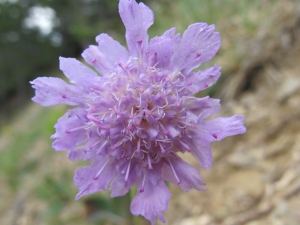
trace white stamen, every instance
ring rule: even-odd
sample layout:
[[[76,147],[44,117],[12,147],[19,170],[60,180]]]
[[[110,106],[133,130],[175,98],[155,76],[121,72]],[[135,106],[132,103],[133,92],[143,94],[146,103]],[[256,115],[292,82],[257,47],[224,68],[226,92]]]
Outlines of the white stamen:
[[[104,165],[103,165],[99,171],[93,178],[95,180],[97,180],[99,177],[101,173],[110,160],[109,158]]]
[[[165,154],[166,152],[165,147],[164,149],[161,143],[159,143],[161,150],[162,154]]]
[[[146,178],[146,174],[145,172],[143,178],[142,182],[142,186],[140,190],[140,193],[144,192],[144,187]]]
[[[127,169],[126,174],[124,180],[126,183],[128,182],[128,178],[131,164],[131,160],[130,159]]]
[[[141,153],[140,146],[140,137],[137,144],[136,154],[137,152],[137,154]]]
[[[151,164],[150,154],[149,152],[147,156],[148,158],[148,169],[150,170],[154,169],[153,168]]]
[[[180,143],[185,147],[188,152],[192,151],[191,150],[189,146],[187,144],[180,140],[178,140],[179,142]]]
[[[168,161],[172,171],[174,175],[178,185],[179,184],[181,183],[181,182],[172,164],[170,160],[169,159],[168,157],[167,159]]]
[[[68,135],[69,134],[72,132],[79,130],[88,128],[88,126],[86,125],[84,126],[83,126],[71,129],[72,130],[67,130],[65,131]]]

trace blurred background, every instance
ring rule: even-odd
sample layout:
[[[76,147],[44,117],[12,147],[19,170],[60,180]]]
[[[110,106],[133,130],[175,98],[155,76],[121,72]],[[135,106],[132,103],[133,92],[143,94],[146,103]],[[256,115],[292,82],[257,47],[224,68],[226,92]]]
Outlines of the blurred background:
[[[196,191],[185,193],[174,185],[169,185],[173,195],[169,204],[169,210],[165,214],[167,224],[184,225],[269,225],[300,225],[300,75],[300,0],[257,0],[247,1],[225,0],[146,0],[144,1],[155,13],[155,23],[149,30],[150,38],[161,35],[165,30],[175,26],[181,34],[190,23],[203,22],[216,25],[216,30],[220,32],[222,40],[221,49],[210,63],[203,65],[201,69],[216,64],[222,66],[222,76],[215,86],[198,94],[220,98],[223,108],[219,115],[230,116],[236,113],[246,115],[247,134],[228,138],[219,143],[213,143],[214,162],[212,168],[200,172],[207,183],[208,191],[200,193]],[[50,135],[54,133],[54,125],[57,119],[64,114],[66,107],[62,106],[43,108],[29,101],[34,94],[28,82],[39,76],[63,76],[58,69],[58,56],[80,58],[81,53],[89,44],[95,44],[95,36],[101,33],[107,33],[124,45],[125,30],[119,17],[117,0],[82,0],[66,1],[44,0],[0,0],[0,213],[0,224],[10,225],[71,224],[93,225],[100,224],[150,224],[139,217],[131,218],[129,212],[129,197],[110,199],[109,194],[104,192],[84,197],[78,201],[74,201],[77,191],[73,184],[74,170],[86,164],[82,162],[74,163],[67,160],[65,152],[55,152],[51,147]],[[183,155],[187,161],[196,166],[196,161],[188,155]]]

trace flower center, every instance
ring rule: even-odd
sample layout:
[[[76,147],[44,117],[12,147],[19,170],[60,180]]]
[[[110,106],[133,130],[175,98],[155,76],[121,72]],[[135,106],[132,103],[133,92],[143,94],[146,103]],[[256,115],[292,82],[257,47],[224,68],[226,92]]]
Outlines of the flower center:
[[[99,93],[91,90],[90,98],[86,101],[88,123],[83,127],[90,132],[92,130],[90,149],[99,152],[105,151],[106,153],[120,159],[124,158],[137,161],[149,169],[153,168],[152,164],[159,162],[162,159],[178,151],[184,152],[192,150],[187,141],[189,138],[189,132],[195,128],[196,121],[191,121],[188,109],[182,103],[194,98],[189,96],[189,87],[191,84],[186,82],[183,76],[178,74],[170,79],[167,71],[160,71],[154,67],[148,67],[145,71],[142,64],[131,65],[121,65],[118,72],[111,75],[103,85],[106,87],[104,92]]]

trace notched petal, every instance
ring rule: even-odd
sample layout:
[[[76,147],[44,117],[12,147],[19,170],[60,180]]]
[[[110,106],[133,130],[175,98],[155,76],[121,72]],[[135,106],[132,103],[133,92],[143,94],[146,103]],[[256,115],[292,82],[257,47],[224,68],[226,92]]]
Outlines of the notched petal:
[[[148,36],[147,32],[148,28],[152,25],[154,20],[154,16],[152,10],[142,3],[138,3],[133,0],[120,0],[119,5],[119,12],[126,29],[126,39],[129,51],[131,56],[137,57],[140,53],[144,53],[148,46]]]
[[[190,83],[189,89],[191,90],[191,94],[195,94],[215,84],[221,75],[220,69],[222,68],[216,65],[203,71],[198,71],[194,73],[191,73],[187,78],[187,82]]]
[[[79,188],[79,193],[77,194],[76,199],[77,200],[81,197],[86,194],[91,194],[98,191],[102,191],[107,189],[109,183],[113,178],[115,174],[116,171],[115,160],[109,157],[102,157],[104,158],[99,158],[90,166],[84,167],[80,169],[78,169],[75,173],[74,182],[75,186]]]
[[[200,133],[198,137],[195,133],[193,140],[193,147],[191,150],[191,154],[195,157],[199,164],[204,170],[211,167],[213,158],[212,156],[212,152],[210,142],[209,142],[201,136],[201,134]]]
[[[169,162],[164,164],[164,165],[162,169],[162,175],[163,179],[173,183],[180,186],[183,190],[187,192],[191,190],[193,188],[200,191],[205,191],[206,189],[198,186],[203,185],[205,185],[200,176],[198,169],[191,165],[185,162],[181,159],[179,157],[175,157],[173,158],[169,157]]]
[[[70,81],[71,83],[75,84],[80,88],[88,92],[92,89],[99,90],[101,82],[102,78],[98,76],[96,72],[95,72],[79,61],[73,58],[67,58],[61,57],[59,58],[60,62],[60,68],[61,70]]]
[[[130,166],[128,160],[122,164],[119,168],[117,173],[110,185],[109,191],[110,189],[111,193],[111,197],[116,197],[125,195],[133,186],[136,182],[136,175],[137,177],[136,170],[135,166],[136,167],[135,163],[130,163]],[[126,181],[125,182],[125,178],[127,171],[127,170],[129,166],[128,176]]]
[[[127,62],[129,58],[129,54],[126,49],[126,48],[122,46],[119,42],[116,41],[108,35],[106,34],[101,34],[96,37],[96,41],[98,42],[99,49],[106,57],[112,66],[116,65],[116,63],[122,63],[122,64]]]
[[[51,139],[55,139],[55,140],[52,145],[52,147],[56,150],[67,150],[65,149],[71,150],[75,148],[78,144],[81,144],[85,142],[87,138],[86,137],[86,131],[84,128],[86,120],[87,121],[86,117],[86,113],[83,109],[79,108],[74,108],[76,109],[69,109],[58,121],[55,125],[54,127],[56,130],[55,134],[51,135]]]
[[[226,137],[245,133],[246,131],[246,127],[244,126],[244,122],[245,116],[243,115],[235,115],[231,117],[220,117],[212,120],[206,121],[203,122],[203,129],[207,130],[215,139],[219,141]]]
[[[108,76],[115,71],[115,65],[112,65],[109,61],[104,53],[100,51],[99,47],[98,46],[90,45],[82,54],[82,56],[87,63],[96,68],[96,69],[103,77],[107,77]]]
[[[30,82],[35,90],[35,96],[31,99],[35,102],[45,107],[52,106],[60,104],[75,105],[79,105],[83,103],[83,97],[86,93],[77,87],[66,83],[62,79],[50,77],[40,77]]]
[[[154,225],[155,223],[155,217],[159,218],[161,222],[165,222],[164,217],[162,212],[167,210],[168,208],[168,203],[171,196],[171,194],[168,189],[168,187],[167,187],[162,179],[159,179],[155,186],[148,180],[145,181],[145,185],[144,190],[143,192],[137,192],[131,203],[130,207],[132,214],[137,215],[141,215],[145,217],[146,219],[150,220],[151,224]],[[139,191],[140,187],[138,187]]]
[[[202,64],[207,62],[212,59],[218,50],[220,46],[220,37],[218,32],[214,32],[214,25],[209,26],[205,23],[197,23],[190,25],[184,33],[181,40],[179,45],[171,59],[171,63],[173,71],[180,71],[187,76],[193,69],[198,67]]]

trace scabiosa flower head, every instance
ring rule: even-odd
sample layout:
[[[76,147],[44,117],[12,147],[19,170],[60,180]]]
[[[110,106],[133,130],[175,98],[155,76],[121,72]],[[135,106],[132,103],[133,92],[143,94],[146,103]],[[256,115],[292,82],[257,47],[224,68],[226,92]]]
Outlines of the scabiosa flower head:
[[[215,55],[220,45],[219,33],[214,32],[214,26],[201,23],[191,24],[181,37],[175,32],[175,28],[168,30],[161,36],[155,37],[148,43],[147,29],[153,24],[153,12],[142,3],[138,4],[135,0],[119,0],[119,12],[126,29],[126,37],[128,51],[116,41],[106,34],[101,34],[95,38],[99,46],[92,45],[81,54],[85,61],[95,68],[96,72],[73,58],[60,58],[60,68],[72,84],[68,84],[58,78],[40,77],[31,82],[36,91],[33,101],[44,106],[52,106],[58,104],[65,104],[75,106],[59,119],[55,127],[57,132],[51,136],[54,140],[53,145],[54,150],[68,150],[69,160],[91,160],[91,165],[77,170],[74,178],[75,184],[79,189],[77,199],[84,195],[107,189],[110,183],[111,197],[122,196],[137,184],[137,192],[131,203],[130,210],[135,215],[141,214],[154,225],[156,216],[164,222],[163,211],[167,210],[170,193],[164,181],[169,181],[181,187],[186,192],[192,188],[202,191],[203,182],[197,169],[180,158],[177,153],[190,153],[196,158],[203,169],[210,168],[212,161],[212,156],[210,143],[228,136],[244,133],[245,129],[243,124],[244,116],[237,115],[227,118],[205,119],[220,110],[219,100],[208,97],[200,98],[192,97],[196,93],[213,85],[220,76],[220,67],[214,66],[208,69],[194,72],[194,69],[207,62]]]

